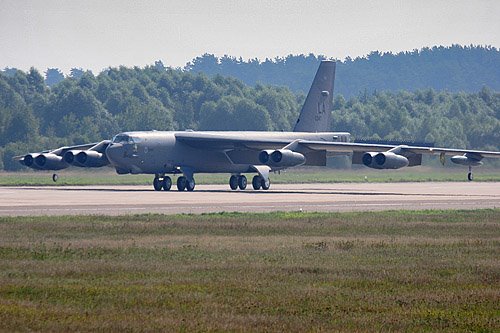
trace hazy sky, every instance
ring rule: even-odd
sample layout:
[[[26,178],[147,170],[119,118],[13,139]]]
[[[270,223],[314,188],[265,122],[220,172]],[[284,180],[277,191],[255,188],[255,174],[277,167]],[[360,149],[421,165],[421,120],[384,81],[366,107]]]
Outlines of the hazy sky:
[[[248,0],[244,1],[170,1],[80,0],[76,1],[34,0],[0,0],[0,68],[15,67],[25,70],[33,66],[44,72],[47,67],[57,67],[67,73],[71,67],[80,67],[98,72],[110,66],[143,66],[161,59],[167,66],[183,66],[195,57],[207,53],[264,59],[291,54],[310,53],[321,54],[339,59],[364,55],[373,50],[386,51],[410,50],[432,45],[473,44],[500,46],[500,0],[494,0],[387,0],[307,1],[303,0],[273,1]]]

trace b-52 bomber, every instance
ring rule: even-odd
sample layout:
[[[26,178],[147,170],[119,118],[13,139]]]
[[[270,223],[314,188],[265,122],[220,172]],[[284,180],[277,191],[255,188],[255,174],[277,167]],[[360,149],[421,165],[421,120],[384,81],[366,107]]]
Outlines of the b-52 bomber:
[[[18,158],[23,165],[40,170],[59,170],[72,166],[90,168],[112,166],[118,174],[154,174],[153,186],[156,191],[172,189],[172,178],[168,175],[178,175],[176,185],[179,191],[193,191],[195,187],[195,173],[230,173],[229,185],[232,190],[244,190],[247,186],[247,179],[243,173],[255,173],[251,183],[254,190],[267,190],[270,186],[269,172],[299,166],[325,166],[328,155],[343,155],[352,154],[352,164],[362,164],[373,169],[396,169],[421,165],[423,154],[438,155],[443,162],[446,155],[452,155],[451,161],[469,167],[468,179],[472,180],[472,167],[481,165],[484,157],[500,158],[500,152],[398,145],[359,143],[350,142],[350,134],[346,132],[329,132],[333,94],[335,71],[335,61],[322,61],[313,81],[298,119],[292,132],[222,131],[149,131],[126,132],[118,134],[111,140],[106,140],[96,143],[65,147],[29,154]]]

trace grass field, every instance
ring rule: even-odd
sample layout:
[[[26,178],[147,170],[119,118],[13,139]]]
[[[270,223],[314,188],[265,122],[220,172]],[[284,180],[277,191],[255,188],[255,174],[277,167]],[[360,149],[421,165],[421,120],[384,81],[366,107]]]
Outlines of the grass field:
[[[272,183],[332,183],[355,182],[415,182],[438,181],[467,181],[467,173],[465,169],[455,169],[420,167],[412,169],[388,170],[374,170],[366,168],[346,170],[319,168],[293,168],[279,174],[271,174]],[[59,173],[59,181],[55,184],[51,178],[52,172],[41,171],[21,172],[6,172],[0,173],[0,186],[19,186],[70,185],[151,185],[153,175],[117,175],[112,169],[106,168],[102,170],[64,170]],[[229,174],[195,174],[197,184],[226,184],[229,178]],[[500,169],[478,169],[475,173],[475,181],[500,181]],[[247,178],[251,180],[252,175],[248,174]]]
[[[265,214],[149,215],[114,217],[87,216],[67,217],[0,217],[0,330],[5,331],[262,331],[313,331],[498,332],[500,328],[500,209],[469,211],[439,211],[364,213],[269,213]]]

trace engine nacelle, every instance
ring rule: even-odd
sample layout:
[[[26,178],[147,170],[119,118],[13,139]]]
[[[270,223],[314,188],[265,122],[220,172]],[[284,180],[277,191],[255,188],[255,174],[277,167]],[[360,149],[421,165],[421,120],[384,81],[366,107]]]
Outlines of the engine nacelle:
[[[68,167],[68,164],[64,161],[62,157],[58,155],[50,153],[44,153],[42,154],[38,154],[34,159],[32,163],[37,169],[46,170],[58,170],[63,169]],[[26,166],[26,160],[25,164]],[[25,158],[26,159],[26,155]]]
[[[266,150],[262,151],[259,155],[259,161],[263,164],[271,166],[282,167],[289,167],[298,166],[304,164],[306,160],[305,156],[303,154],[286,149],[281,149],[279,150]]]
[[[267,165],[268,164],[270,160],[270,155],[275,151],[271,150],[264,150],[259,153],[259,159],[260,163]]]
[[[363,155],[362,160],[363,164],[368,167],[376,169],[397,169],[408,166],[409,161],[406,157],[390,152],[378,152],[380,153],[372,152],[368,152]]]
[[[459,155],[453,156],[452,155],[451,160],[453,163],[467,166],[479,166],[483,164],[484,163],[475,158],[468,156],[466,154],[462,155]]]
[[[66,163],[76,166],[81,167],[85,167],[77,161],[76,157],[79,153],[84,152],[81,150],[69,150],[71,151],[67,151],[63,156],[63,160],[64,159]]]
[[[81,151],[77,154],[75,159],[77,163],[85,167],[101,167],[109,164],[109,162],[105,155],[96,151],[91,150],[87,150],[85,151]]]
[[[20,161],[21,164],[34,169],[40,169],[34,162],[36,157],[40,155],[39,153],[34,153],[32,154],[28,154],[23,157]]]

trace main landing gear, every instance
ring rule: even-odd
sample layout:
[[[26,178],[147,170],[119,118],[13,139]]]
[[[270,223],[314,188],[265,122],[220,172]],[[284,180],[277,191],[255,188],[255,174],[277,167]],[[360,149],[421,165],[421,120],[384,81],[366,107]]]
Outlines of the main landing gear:
[[[194,178],[188,179],[188,178],[184,176],[180,176],[177,180],[177,187],[178,191],[182,191],[186,190],[190,192],[194,190],[195,186],[195,182]]]
[[[472,166],[469,166],[468,179],[470,181],[474,180],[473,179]]]
[[[153,181],[153,187],[155,191],[159,191],[163,190],[168,191],[172,188],[172,179],[168,176],[157,174]],[[186,190],[190,192],[194,190],[196,185],[195,181],[193,177],[181,176],[177,178],[176,186],[178,191],[182,191]],[[248,182],[246,176],[242,175],[232,175],[229,180],[229,185],[232,190],[238,190],[236,189],[244,190],[247,188]],[[259,175],[257,175],[252,178],[252,186],[255,191],[260,189],[267,190],[270,188],[270,179],[265,180],[264,178]]]
[[[172,188],[172,179],[168,176],[156,175],[153,181],[153,187],[155,191],[159,191],[163,190],[168,191]],[[195,181],[192,177],[190,180],[184,176],[180,176],[177,180],[177,187],[178,191],[182,191],[186,190],[189,191],[193,191],[195,187]]]
[[[238,188],[241,190],[245,190],[247,186],[247,180],[246,176],[242,175],[232,175],[229,180],[229,183],[231,190],[237,190]],[[262,188],[264,190],[268,190],[270,187],[270,179],[264,180],[261,176],[257,175],[253,177],[252,182],[252,186],[254,190],[258,190]]]

